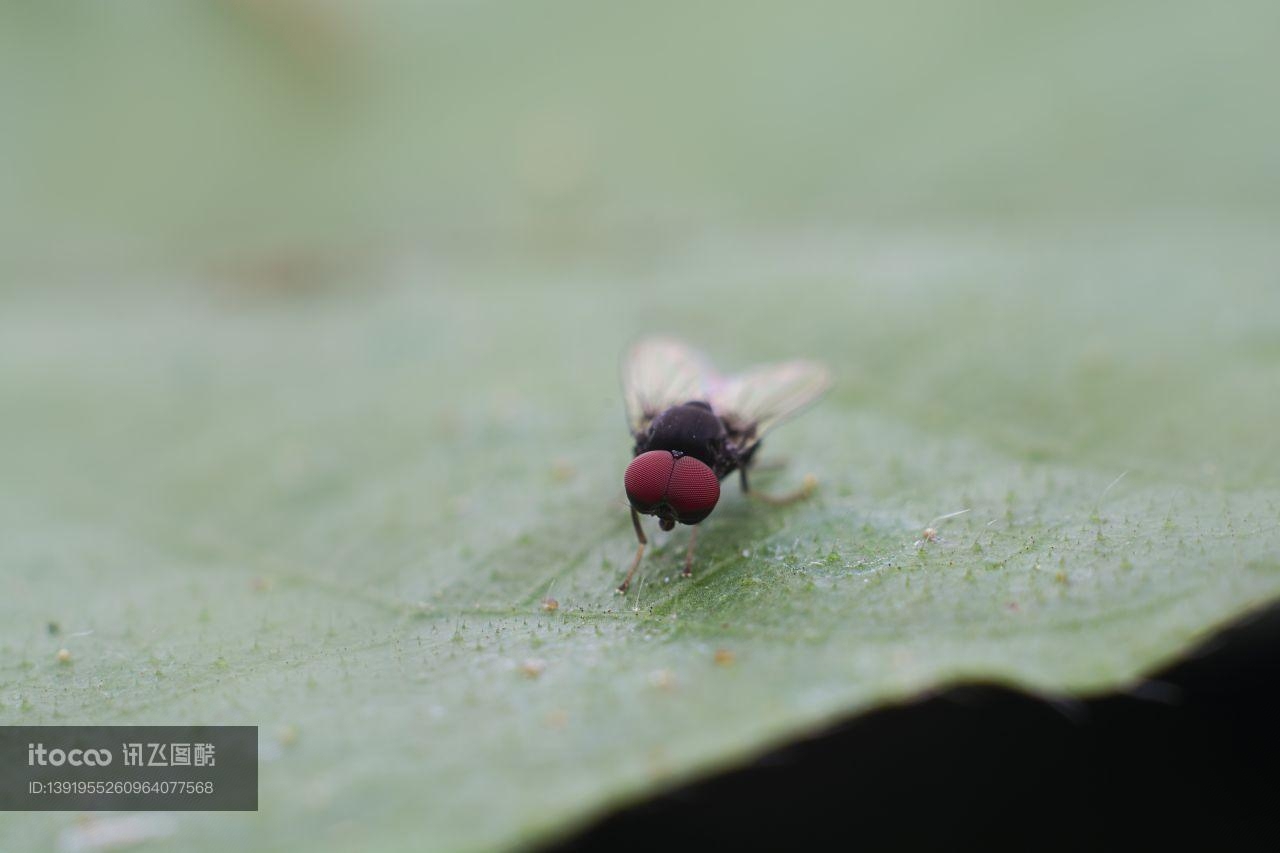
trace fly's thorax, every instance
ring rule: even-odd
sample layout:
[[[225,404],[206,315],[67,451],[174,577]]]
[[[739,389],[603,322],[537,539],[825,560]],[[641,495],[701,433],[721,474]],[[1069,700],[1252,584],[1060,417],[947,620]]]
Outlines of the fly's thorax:
[[[705,402],[694,401],[669,408],[653,420],[648,431],[647,449],[663,449],[689,455],[714,468],[723,447],[726,431],[723,423]]]

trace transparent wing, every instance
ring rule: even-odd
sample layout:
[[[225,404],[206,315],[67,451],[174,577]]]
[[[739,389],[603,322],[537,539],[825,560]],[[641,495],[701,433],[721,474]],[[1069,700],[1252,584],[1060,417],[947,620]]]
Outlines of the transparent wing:
[[[723,382],[706,357],[699,352],[674,339],[654,337],[640,340],[627,352],[622,369],[622,379],[629,426],[634,433],[644,431],[652,419],[670,407],[693,400],[708,400],[711,386]]]
[[[831,385],[830,373],[824,365],[812,361],[798,360],[754,368],[742,374],[720,380],[712,385],[709,400],[714,411],[726,422],[733,440],[742,451],[758,442],[764,434],[779,423],[792,416],[823,394]]]

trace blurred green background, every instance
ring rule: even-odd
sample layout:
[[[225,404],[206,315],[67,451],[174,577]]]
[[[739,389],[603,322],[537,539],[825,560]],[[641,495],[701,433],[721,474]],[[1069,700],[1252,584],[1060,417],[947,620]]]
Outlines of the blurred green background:
[[[604,4],[248,2],[4,4],[0,21],[0,723],[245,722],[262,726],[262,811],[251,815],[184,815],[140,825],[159,850],[507,849],[558,836],[615,804],[736,761],[846,715],[961,679],[991,679],[1057,695],[1116,689],[1169,660],[1228,621],[1280,595],[1280,113],[1274,108],[1280,9],[1273,3]],[[762,454],[792,463],[760,480],[781,490],[811,470],[823,484],[813,501],[774,513],[746,505],[730,487],[701,539],[695,580],[676,583],[685,534],[656,538],[632,597],[611,594],[635,547],[620,486],[629,451],[615,366],[628,341],[650,331],[686,336],[728,369],[800,355],[826,360],[837,380],[826,400],[770,438]],[[0,849],[96,849],[119,825],[59,813],[0,816]],[[959,509],[934,544],[920,544],[925,525]]]
[[[34,261],[110,255],[170,260],[243,251],[323,252],[335,262],[412,245],[598,253],[604,249],[648,255],[710,229],[740,226],[919,225],[920,221],[1000,222],[1042,219],[1085,221],[1272,212],[1280,191],[1274,3],[998,3],[820,4],[366,3],[244,0],[177,4],[8,3],[0,36],[4,225],[18,256]]]

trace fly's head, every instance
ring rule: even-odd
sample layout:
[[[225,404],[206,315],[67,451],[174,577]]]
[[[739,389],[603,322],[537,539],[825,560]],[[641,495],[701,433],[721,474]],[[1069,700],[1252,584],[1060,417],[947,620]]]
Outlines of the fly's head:
[[[631,505],[638,513],[658,516],[661,529],[670,531],[677,522],[689,525],[697,524],[706,518],[716,506],[720,493],[719,480],[709,467],[694,457],[666,450],[652,450],[636,456],[627,467],[624,479],[625,490]]]

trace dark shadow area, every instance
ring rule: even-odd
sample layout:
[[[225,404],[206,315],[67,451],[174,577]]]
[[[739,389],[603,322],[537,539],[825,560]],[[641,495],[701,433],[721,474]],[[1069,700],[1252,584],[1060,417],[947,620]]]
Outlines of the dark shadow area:
[[[995,685],[965,685],[856,717],[821,734],[772,751],[747,766],[718,774],[615,812],[546,850],[559,851],[707,846],[711,849],[814,846],[862,846],[871,840],[894,849],[1012,847],[1037,850],[1202,845],[1212,849],[1278,849],[1280,835],[1280,608],[1278,604],[1225,630],[1180,661],[1134,689],[1083,700],[1047,700]]]

